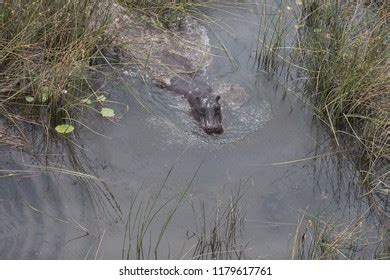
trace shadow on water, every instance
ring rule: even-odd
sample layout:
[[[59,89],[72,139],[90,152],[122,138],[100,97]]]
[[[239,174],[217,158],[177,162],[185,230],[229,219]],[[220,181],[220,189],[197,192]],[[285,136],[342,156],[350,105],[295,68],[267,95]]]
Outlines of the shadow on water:
[[[114,120],[103,120],[93,115],[87,118],[88,128],[80,128],[80,136],[53,146],[44,160],[37,160],[36,156],[3,149],[1,155],[0,222],[0,258],[7,259],[37,258],[70,259],[146,259],[163,258],[184,259],[303,258],[370,258],[382,256],[376,240],[386,241],[382,227],[370,213],[370,206],[358,191],[358,173],[346,158],[344,150],[335,150],[328,136],[313,119],[311,111],[300,101],[298,93],[285,95],[275,79],[256,69],[256,43],[252,36],[259,33],[258,17],[255,5],[238,9],[228,17],[229,9],[208,8],[206,13],[213,23],[208,25],[212,49],[212,63],[202,75],[213,85],[213,90],[222,95],[225,132],[222,136],[207,136],[191,118],[186,100],[151,85],[145,85],[136,71],[130,71],[122,65],[112,69],[103,67],[91,75],[91,83],[107,96],[109,104],[120,116]],[[348,238],[337,239],[344,231]],[[42,154],[38,148],[36,154]]]

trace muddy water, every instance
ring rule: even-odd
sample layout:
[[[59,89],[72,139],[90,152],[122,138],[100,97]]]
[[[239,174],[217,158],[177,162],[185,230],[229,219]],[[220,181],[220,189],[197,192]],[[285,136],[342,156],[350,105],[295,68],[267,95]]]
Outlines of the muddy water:
[[[231,21],[227,15],[211,9],[207,12],[228,26],[229,30],[214,25],[210,37],[213,56],[211,64],[203,74],[213,86],[215,92],[222,92],[225,134],[218,136],[207,136],[190,117],[188,104],[182,97],[173,95],[151,85],[144,86],[136,76],[123,74],[123,69],[93,78],[109,94],[110,106],[122,115],[116,121],[106,121],[92,116],[86,123],[100,135],[83,128],[73,140],[76,145],[73,152],[60,146],[49,157],[50,167],[44,170],[45,162],[27,154],[2,149],[0,164],[4,169],[13,170],[14,176],[0,177],[0,259],[43,259],[104,259],[137,258],[136,237],[143,236],[142,258],[195,258],[202,254],[204,258],[216,257],[205,250],[197,250],[202,235],[210,240],[212,225],[219,221],[220,239],[226,240],[226,212],[235,213],[234,236],[234,245],[222,247],[228,251],[222,258],[236,257],[284,259],[289,257],[301,212],[347,224],[361,216],[368,216],[367,207],[348,187],[356,184],[356,172],[339,151],[333,150],[325,132],[312,119],[312,113],[292,92],[285,97],[278,88],[276,81],[254,67],[254,35],[258,32],[257,15],[248,9],[241,10]],[[365,218],[361,224],[368,237],[377,235],[375,225]],[[361,251],[358,257],[370,258],[371,251]],[[232,62],[221,46],[221,41],[228,49]],[[73,169],[88,176],[74,176]],[[139,231],[145,223],[150,225],[143,232]]]

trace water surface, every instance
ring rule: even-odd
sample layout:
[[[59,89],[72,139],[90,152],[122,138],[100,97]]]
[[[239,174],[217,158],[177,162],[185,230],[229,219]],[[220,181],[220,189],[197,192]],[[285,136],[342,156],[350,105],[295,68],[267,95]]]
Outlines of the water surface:
[[[100,134],[82,128],[73,140],[78,146],[58,146],[48,159],[51,164],[47,171],[39,149],[36,156],[1,148],[0,167],[9,170],[24,170],[13,177],[0,177],[0,259],[119,259],[123,257],[136,258],[135,235],[141,224],[135,209],[142,209],[144,215],[156,197],[152,212],[162,207],[145,233],[143,258],[156,258],[156,245],[158,258],[193,258],[203,226],[208,237],[211,224],[227,209],[234,210],[240,223],[236,225],[235,249],[243,251],[240,257],[253,258],[284,259],[289,257],[300,215],[304,212],[325,219],[332,217],[338,222],[347,224],[362,215],[367,216],[367,205],[350,192],[349,185],[357,185],[356,172],[340,151],[334,150],[323,128],[313,121],[312,112],[299,98],[299,93],[290,91],[286,96],[276,78],[257,70],[255,59],[255,36],[258,32],[258,17],[255,6],[250,9],[236,9],[231,17],[215,9],[207,10],[209,16],[217,18],[222,24],[208,26],[212,53],[212,63],[201,75],[212,84],[216,93],[222,93],[224,134],[220,136],[210,136],[204,133],[191,118],[186,100],[151,85],[145,86],[138,77],[124,72],[124,68],[109,70],[103,75],[91,75],[109,96],[110,104],[121,116],[116,121],[107,121],[95,116],[87,118],[87,126]],[[363,227],[368,237],[377,235],[375,225],[364,218]],[[158,247],[156,244],[164,224],[174,211]],[[243,194],[233,209],[228,201],[239,193]],[[370,251],[362,251],[358,257],[371,258]],[[74,176],[73,170],[89,176]],[[130,243],[128,239],[129,232],[133,234]],[[231,254],[234,259],[239,255]]]

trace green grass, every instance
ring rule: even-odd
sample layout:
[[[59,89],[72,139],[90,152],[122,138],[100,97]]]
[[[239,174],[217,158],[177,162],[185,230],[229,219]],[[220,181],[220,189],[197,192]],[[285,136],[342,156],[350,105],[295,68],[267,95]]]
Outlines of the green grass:
[[[309,0],[303,2],[300,22],[304,27],[299,32],[302,63],[306,69],[307,81],[305,88],[306,93],[311,99],[315,107],[316,113],[322,121],[328,125],[337,145],[342,145],[342,142],[353,143],[357,145],[359,152],[359,166],[362,170],[363,180],[369,184],[376,178],[375,173],[388,163],[390,156],[390,149],[388,139],[390,123],[389,115],[390,107],[390,50],[388,41],[390,37],[390,10],[388,5],[384,3],[372,3],[367,5],[347,4],[340,5],[339,1],[331,0],[323,1]]]
[[[240,259],[245,257],[246,243],[241,243],[245,212],[241,206],[241,199],[248,189],[247,182],[240,184],[236,190],[232,190],[227,202],[213,202],[214,206],[210,206],[202,199],[193,198],[190,194],[190,190],[202,166],[202,162],[197,168],[187,184],[175,195],[163,201],[162,197],[163,191],[167,191],[167,183],[177,163],[176,161],[168,171],[158,191],[152,195],[143,193],[146,186],[141,186],[130,198],[130,207],[128,216],[125,226],[125,232],[122,250],[122,259],[179,259]],[[181,248],[178,252],[170,249],[168,231],[174,222],[173,218],[187,207],[194,216],[193,227],[186,228],[186,234],[181,245],[175,239],[175,249],[179,244]],[[163,245],[167,245],[169,249],[162,249]],[[164,251],[166,255],[162,255]]]
[[[158,26],[165,28],[171,29],[173,28],[180,29],[181,22],[185,15],[189,14],[191,10],[201,5],[201,3],[196,3],[192,0],[160,0],[156,1],[146,0],[119,0],[118,2],[122,5],[130,9],[139,11],[151,17]]]
[[[365,232],[364,222],[367,217],[362,216],[353,220],[348,223],[336,222],[334,216],[325,220],[320,217],[311,216],[302,212],[296,231],[291,252],[291,259],[319,260],[340,259],[358,259],[363,257],[367,257],[367,252],[370,252],[370,258],[377,259],[389,259],[388,245],[389,237],[388,232],[384,231],[381,235],[375,236],[379,232],[369,233]],[[374,236],[370,236],[372,233]]]
[[[191,231],[196,242],[186,254],[192,254],[191,259],[203,260],[206,259],[219,260],[234,259],[243,259],[247,258],[246,251],[249,242],[243,240],[243,234],[245,223],[245,210],[241,202],[242,197],[248,189],[247,185],[248,181],[239,184],[237,189],[232,191],[228,199],[218,202],[212,207],[203,201],[189,201],[194,217],[194,227]]]
[[[88,0],[62,1],[37,0],[35,1],[4,1],[0,6],[0,115],[8,120],[11,124],[19,126],[20,123],[25,122],[42,126],[47,135],[57,124],[68,123],[73,123],[72,120],[84,106],[79,100],[91,92],[85,77],[85,70],[88,66],[89,58],[96,52],[97,46],[103,42],[103,32],[108,15],[105,9],[98,8],[94,1]]]
[[[130,209],[127,222],[122,251],[122,259],[200,259],[244,259],[247,243],[242,241],[242,232],[244,224],[244,213],[239,202],[241,198],[239,191],[232,196],[230,200],[225,203],[217,203],[213,206],[209,205],[204,201],[188,197],[188,185],[184,191],[162,203],[157,201],[162,199],[160,192],[149,198],[145,195],[141,195],[141,189],[130,198]],[[180,241],[169,239],[168,230],[173,226],[177,227],[173,219],[175,215],[180,215],[180,211],[186,210],[185,202],[186,200],[194,215],[194,227],[186,229],[187,233],[182,233],[183,237]],[[169,241],[173,241],[174,249],[170,248]]]
[[[336,146],[347,146],[355,151],[351,155],[362,175],[362,181],[369,187],[368,192],[371,200],[377,202],[375,194],[388,196],[390,190],[388,185],[389,173],[388,167],[390,156],[390,148],[388,139],[390,124],[390,49],[389,45],[390,31],[390,7],[387,1],[367,1],[363,4],[350,2],[346,3],[335,0],[307,0],[305,1],[288,1],[279,5],[271,6],[266,1],[262,9],[256,56],[258,67],[271,73],[285,81],[285,86],[303,91],[312,106],[314,114],[328,127]],[[295,27],[295,38],[291,40],[292,26]],[[289,49],[289,55],[280,52]],[[292,23],[291,16],[296,17]],[[378,210],[383,213],[384,209]]]
[[[275,73],[286,64],[282,62],[288,45],[287,38],[291,32],[291,28],[294,18],[289,15],[287,11],[291,8],[285,0],[278,4],[273,5],[272,1],[264,1],[260,7],[259,16],[259,26],[258,37],[255,60],[259,68],[268,72]]]

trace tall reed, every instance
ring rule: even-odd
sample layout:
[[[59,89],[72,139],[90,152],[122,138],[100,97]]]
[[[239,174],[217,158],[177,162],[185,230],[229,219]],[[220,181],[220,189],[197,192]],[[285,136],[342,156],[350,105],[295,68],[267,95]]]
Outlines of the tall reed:
[[[78,101],[88,88],[84,75],[89,59],[103,39],[103,32],[108,15],[106,9],[102,9],[97,1],[85,0],[66,1],[37,0],[33,1],[5,1],[1,4],[0,13],[0,114],[15,124],[21,120],[42,125],[45,131],[49,131],[53,125],[71,120],[75,111],[81,107]]]

